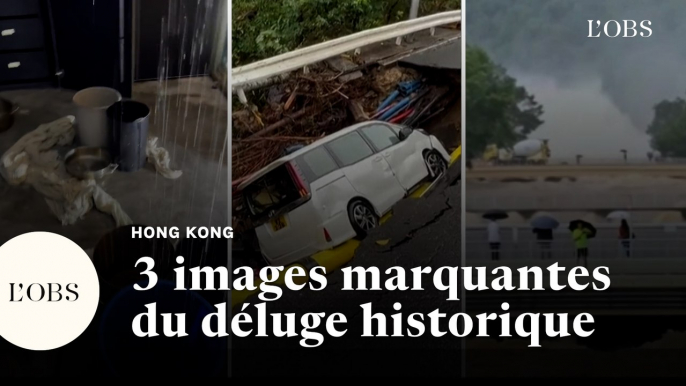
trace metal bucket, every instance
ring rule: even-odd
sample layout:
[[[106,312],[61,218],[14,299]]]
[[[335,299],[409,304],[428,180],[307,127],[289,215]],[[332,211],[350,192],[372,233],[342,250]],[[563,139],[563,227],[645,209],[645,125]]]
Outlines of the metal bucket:
[[[92,147],[109,148],[111,135],[109,131],[106,112],[111,105],[121,100],[122,97],[118,91],[107,87],[93,87],[81,90],[74,95],[73,100],[77,107],[76,118],[78,141],[84,146]]]
[[[146,151],[150,109],[143,103],[130,100],[116,102],[107,110],[107,114],[110,130],[112,134],[112,143],[111,150],[116,162],[119,166],[119,170],[130,172],[136,171],[144,167],[146,162]]]

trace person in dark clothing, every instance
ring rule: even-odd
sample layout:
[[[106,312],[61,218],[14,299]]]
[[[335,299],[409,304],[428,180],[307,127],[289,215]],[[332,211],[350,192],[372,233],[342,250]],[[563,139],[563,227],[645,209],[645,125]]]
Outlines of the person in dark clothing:
[[[544,229],[536,228],[532,231],[536,234],[537,241],[539,245],[542,260],[543,259],[552,259],[552,254],[551,246],[553,239],[553,229]]]
[[[491,260],[499,260],[500,254],[500,237],[499,226],[495,220],[491,220],[487,226],[488,238],[491,254]]]
[[[631,257],[631,243],[632,235],[631,230],[626,219],[622,219],[621,224],[619,230],[619,235],[620,243],[624,250],[626,257]]]
[[[489,243],[489,245],[491,252],[491,260],[499,260],[500,252],[500,243]]]

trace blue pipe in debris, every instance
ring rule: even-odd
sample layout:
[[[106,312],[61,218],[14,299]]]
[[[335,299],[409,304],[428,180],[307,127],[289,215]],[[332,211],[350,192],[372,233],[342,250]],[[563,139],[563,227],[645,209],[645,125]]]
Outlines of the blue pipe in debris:
[[[402,99],[398,104],[394,106],[385,113],[381,115],[380,120],[385,121],[390,118],[394,116],[398,112],[406,106],[407,106],[410,101],[410,97],[405,97],[407,98]]]
[[[385,108],[386,107],[396,99],[400,93],[400,91],[396,90],[393,92],[378,106],[376,111],[378,112]]]
[[[412,80],[414,81],[410,81],[400,82],[398,85],[399,88],[404,89],[402,88],[412,87],[416,85],[421,81],[419,80]]]
[[[409,98],[410,100],[399,110],[395,112],[393,112],[391,116],[387,117],[386,121],[387,120],[389,121],[406,111],[408,109],[423,96],[426,92],[426,91],[418,95],[410,96],[409,96],[405,99]]]
[[[398,85],[398,89],[404,94],[406,95],[414,91],[420,87],[421,82],[420,80],[416,80],[414,81],[410,81],[401,83]]]

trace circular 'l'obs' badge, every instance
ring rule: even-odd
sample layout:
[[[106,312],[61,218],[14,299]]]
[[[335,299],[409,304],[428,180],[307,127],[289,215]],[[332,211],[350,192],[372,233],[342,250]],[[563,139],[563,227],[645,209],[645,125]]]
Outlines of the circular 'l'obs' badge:
[[[97,308],[99,297],[99,285],[97,273],[88,255],[74,242],[62,236],[47,232],[31,232],[13,238],[0,247],[0,336],[16,346],[32,350],[50,350],[66,345],[78,337],[88,326],[92,320]]]

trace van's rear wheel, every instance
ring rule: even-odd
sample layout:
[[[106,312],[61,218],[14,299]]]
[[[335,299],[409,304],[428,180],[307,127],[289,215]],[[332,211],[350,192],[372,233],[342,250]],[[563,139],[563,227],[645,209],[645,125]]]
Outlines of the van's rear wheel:
[[[442,174],[447,170],[447,163],[443,158],[438,152],[434,150],[426,153],[424,159],[431,178],[432,180],[435,179]]]
[[[348,208],[348,211],[350,222],[358,237],[362,237],[366,236],[367,232],[379,225],[379,218],[369,204],[362,200],[353,200]]]

